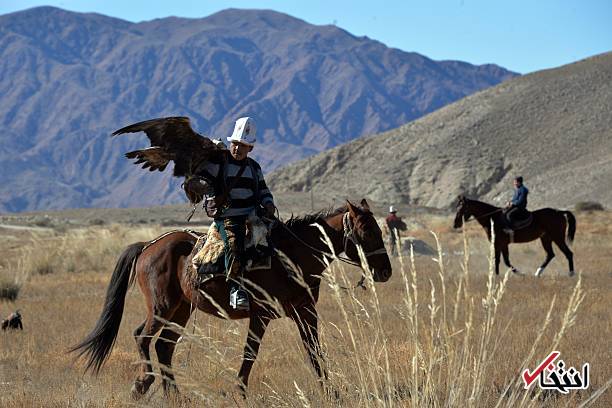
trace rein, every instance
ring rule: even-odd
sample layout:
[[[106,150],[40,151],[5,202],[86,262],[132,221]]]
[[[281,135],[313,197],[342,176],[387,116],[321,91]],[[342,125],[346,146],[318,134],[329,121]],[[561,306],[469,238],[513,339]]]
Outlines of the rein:
[[[346,263],[356,266],[361,266],[361,264],[348,258],[335,255],[316,248],[305,242],[283,223],[279,223],[298,241],[303,245],[315,252],[330,258],[335,258]],[[356,245],[360,245],[355,236],[355,232],[350,223],[350,217],[347,212],[343,217],[344,239],[343,237],[344,248],[343,252],[346,253],[347,245],[349,241]],[[366,258],[370,256],[382,254],[386,254],[386,249],[383,247],[376,250],[365,253],[364,254]]]
[[[502,211],[504,210],[503,208],[499,208],[489,213],[486,213],[477,217],[475,215],[472,219],[466,220],[464,220],[464,223],[472,222],[473,221],[477,221],[478,219],[486,217]]]
[[[315,252],[326,257],[339,260],[348,264],[361,267],[360,263],[354,261],[347,257],[342,257],[316,248],[307,243],[298,236],[289,228],[285,224],[281,222],[281,224],[286,231],[290,233],[298,242]],[[349,212],[343,215],[343,241],[344,251],[346,254],[347,246],[349,241],[356,245],[360,245],[355,236],[355,230],[351,224]],[[340,288],[345,290],[354,289],[360,287],[365,290],[366,288],[364,284],[365,280],[365,276],[362,272],[361,278],[354,287],[350,288],[339,285]],[[373,255],[386,254],[386,249],[383,247],[376,250],[365,253],[364,254],[366,258]]]
[[[347,258],[335,256],[331,253],[320,250],[314,247],[307,243],[298,236],[289,228],[282,222],[280,224],[286,231],[290,233],[290,235],[303,245],[312,250],[312,251],[329,258],[336,258],[342,261],[355,266],[360,266],[360,264]]]

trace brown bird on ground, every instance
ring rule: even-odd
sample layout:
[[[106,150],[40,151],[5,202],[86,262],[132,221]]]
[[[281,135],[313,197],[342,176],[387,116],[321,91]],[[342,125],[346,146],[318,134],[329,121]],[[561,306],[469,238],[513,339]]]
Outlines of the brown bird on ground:
[[[3,331],[7,329],[19,329],[23,330],[22,317],[19,310],[17,310],[9,315],[2,323],[2,327],[1,325]]]

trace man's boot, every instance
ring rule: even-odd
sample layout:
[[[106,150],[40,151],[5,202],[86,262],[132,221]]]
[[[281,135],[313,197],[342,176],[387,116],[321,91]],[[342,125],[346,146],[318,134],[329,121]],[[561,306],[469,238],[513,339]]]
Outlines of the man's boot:
[[[248,294],[246,290],[238,283],[232,280],[230,283],[230,305],[234,310],[245,311],[249,311],[249,303]]]
[[[230,295],[229,304],[234,310],[249,311],[249,303],[248,294],[242,284],[242,268],[240,262],[236,259],[234,259],[230,268],[228,279],[230,286]]]

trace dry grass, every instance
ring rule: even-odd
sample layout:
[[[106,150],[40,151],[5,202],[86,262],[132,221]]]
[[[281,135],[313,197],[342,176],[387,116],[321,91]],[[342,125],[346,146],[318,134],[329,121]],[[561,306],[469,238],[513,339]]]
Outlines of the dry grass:
[[[319,304],[322,344],[330,374],[329,386],[339,391],[339,400],[323,393],[308,362],[295,328],[287,318],[275,321],[269,327],[251,377],[248,401],[242,402],[234,390],[246,332],[246,322],[226,322],[198,313],[195,326],[191,320],[174,359],[178,383],[189,400],[182,403],[188,406],[492,406],[580,406],[598,391],[604,391],[592,406],[612,406],[612,396],[604,387],[612,375],[612,325],[610,317],[612,302],[612,213],[579,214],[577,239],[574,248],[579,278],[568,278],[566,260],[558,256],[539,280],[531,275],[545,256],[538,243],[511,247],[511,259],[527,276],[501,275],[497,277],[490,273],[489,247],[480,228],[470,224],[464,235],[450,230],[448,217],[425,216],[417,221],[428,228],[409,232],[436,248],[434,233],[441,245],[436,257],[410,256],[394,262],[394,277],[386,284],[368,284],[368,290],[341,291],[336,284],[350,285],[358,279],[358,271],[334,264],[325,279]],[[64,353],[95,325],[112,269],[122,247],[134,241],[152,238],[163,229],[110,226],[55,233],[10,232],[16,239],[3,240],[3,272],[15,271],[16,276],[27,277],[15,304],[1,303],[2,315],[20,308],[24,319],[24,332],[0,334],[0,405],[9,407],[42,406],[123,406],[134,404],[128,396],[138,358],[131,332],[144,318],[143,300],[139,291],[130,291],[118,340],[109,362],[98,378],[82,375],[82,366]],[[518,376],[523,368],[532,368],[554,348],[560,350],[566,363],[576,366],[591,362],[591,389],[562,396],[525,392]],[[135,406],[168,406],[156,382],[149,396]],[[25,253],[20,247],[23,242],[34,243]]]

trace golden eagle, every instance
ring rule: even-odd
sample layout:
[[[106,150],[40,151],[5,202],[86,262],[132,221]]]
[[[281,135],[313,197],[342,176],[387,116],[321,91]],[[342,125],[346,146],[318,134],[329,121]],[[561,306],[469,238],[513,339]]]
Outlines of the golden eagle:
[[[170,161],[174,162],[173,176],[186,178],[183,186],[187,196],[192,204],[196,204],[203,199],[203,195],[207,187],[196,173],[197,169],[212,157],[225,151],[225,146],[197,133],[191,127],[189,117],[166,117],[139,122],[122,128],[112,133],[113,136],[128,133],[145,132],[151,143],[151,147],[143,149],[131,151],[124,155],[129,159],[136,159],[135,164],[143,163],[142,168],[147,168],[151,171],[164,171]]]

